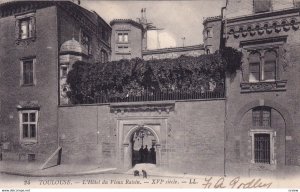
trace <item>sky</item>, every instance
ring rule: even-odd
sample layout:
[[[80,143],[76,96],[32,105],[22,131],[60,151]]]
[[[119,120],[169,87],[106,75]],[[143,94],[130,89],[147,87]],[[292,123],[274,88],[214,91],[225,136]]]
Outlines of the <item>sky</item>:
[[[224,0],[202,0],[160,1],[143,1],[139,0],[131,1],[107,1],[85,0],[81,0],[81,5],[87,9],[95,11],[108,23],[114,19],[131,19],[135,20],[141,16],[141,9],[146,7],[146,14],[147,20],[157,27],[165,29],[158,33],[155,31],[149,31],[148,36],[148,49],[163,48],[181,46],[196,45],[202,43],[203,18],[220,15],[221,13],[221,7],[224,6]],[[159,44],[158,41],[157,35],[159,38]]]
[[[203,43],[202,30],[203,32],[203,18],[221,15],[221,7],[225,5],[225,0],[172,0],[168,1],[164,0],[152,0],[154,1],[146,0],[147,1],[139,0],[125,0],[121,1],[113,0],[81,0],[81,6],[89,10],[95,11],[108,23],[114,19],[131,19],[135,20],[141,16],[141,9],[146,7],[146,15],[148,22],[153,23],[156,27],[165,29],[158,33],[155,31],[148,31],[148,49],[166,48],[170,47],[195,45]],[[0,3],[10,1],[8,0],[0,0]],[[73,2],[77,2],[77,0],[73,0]]]

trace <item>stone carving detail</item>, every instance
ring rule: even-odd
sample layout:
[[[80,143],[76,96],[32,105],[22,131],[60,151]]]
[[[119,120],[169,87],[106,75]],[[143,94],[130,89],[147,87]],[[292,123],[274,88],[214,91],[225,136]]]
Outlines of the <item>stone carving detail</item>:
[[[175,102],[157,102],[153,103],[143,102],[141,103],[121,103],[111,104],[110,107],[110,112],[113,113],[117,114],[118,113],[133,112],[157,112],[160,114],[163,112],[169,113],[170,111],[174,111],[175,109]]]
[[[286,86],[287,80],[278,80],[280,81],[264,82],[258,82],[252,83],[248,82],[244,82],[240,84],[241,90],[242,93],[253,92],[258,92],[275,91],[284,91],[286,90]]]
[[[292,29],[294,30],[298,30],[300,22],[295,18],[288,18],[290,19],[285,19],[272,21],[268,22],[251,24],[246,27],[244,25],[240,26],[235,26],[229,27],[228,34],[227,32],[228,38],[231,34],[235,38],[244,37],[244,38],[248,36],[248,35],[253,36],[257,35],[270,34],[274,32],[279,33],[280,31],[284,31],[287,32]]]
[[[287,67],[289,66],[289,46],[285,44],[279,48],[279,55],[281,55],[281,60],[282,58],[281,64],[283,68],[284,71],[287,71]]]

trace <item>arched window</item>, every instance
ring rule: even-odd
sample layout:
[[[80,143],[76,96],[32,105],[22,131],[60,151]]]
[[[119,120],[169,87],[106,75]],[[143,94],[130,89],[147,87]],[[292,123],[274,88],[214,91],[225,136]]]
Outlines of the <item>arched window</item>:
[[[206,54],[210,54],[210,49],[207,49],[206,52]]]
[[[105,63],[108,62],[108,55],[106,51],[105,50],[101,50],[101,63]]]
[[[256,52],[257,53],[251,53],[249,57],[249,82],[258,82],[260,79],[260,54]]]
[[[270,107],[260,106],[259,107],[253,108],[252,113],[252,122],[254,127],[270,127],[271,125],[271,109]]]
[[[269,81],[273,81],[275,80],[276,70],[276,63],[277,57],[276,52],[272,51],[267,51],[264,56],[264,60],[263,75],[262,80]]]
[[[276,79],[276,72],[277,54],[275,51],[271,50],[272,51],[264,51],[252,53],[249,56],[249,82],[269,81],[275,81]]]

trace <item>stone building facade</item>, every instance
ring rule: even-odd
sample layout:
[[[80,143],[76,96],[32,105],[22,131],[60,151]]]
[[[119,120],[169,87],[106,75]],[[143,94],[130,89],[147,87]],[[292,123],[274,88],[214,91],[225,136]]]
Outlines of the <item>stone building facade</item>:
[[[1,141],[4,159],[34,159],[43,161],[56,150],[59,144],[58,135],[59,130],[58,119],[58,107],[64,99],[65,83],[65,76],[74,61],[79,60],[84,60],[93,62],[109,60],[110,54],[110,40],[111,28],[102,18],[95,13],[86,10],[74,3],[67,1],[58,2],[56,1],[14,1],[0,4],[0,45],[1,49],[0,54],[1,88],[1,121],[0,125],[1,129]]]
[[[137,22],[130,19],[116,19],[112,21],[111,20],[110,24],[112,27],[112,60],[115,61],[113,60],[129,59],[138,57],[141,58],[142,56],[143,42],[143,38],[144,28],[142,24]]]
[[[102,167],[116,167],[122,170],[130,170],[139,160],[135,158],[140,145],[147,145],[155,150],[155,164],[162,168],[187,173],[240,175],[271,174],[294,171],[299,174],[300,156],[300,133],[298,129],[300,116],[299,103],[300,93],[298,67],[300,46],[299,33],[299,10],[297,1],[290,0],[283,3],[273,0],[228,0],[222,17],[215,17],[204,19],[204,45],[155,50],[146,50],[145,39],[145,24],[131,20],[113,20],[110,27],[100,16],[68,1],[16,2],[4,3],[0,5],[0,72],[0,105],[1,151],[4,160],[34,160],[44,162],[58,147],[62,147],[62,163],[95,163]],[[243,51],[243,66],[235,74],[226,76],[226,98],[192,99],[82,105],[70,105],[65,93],[68,89],[66,82],[66,75],[75,61],[100,62],[138,57],[149,59],[173,58],[182,55],[197,55],[211,53],[218,50],[223,40],[226,46]]]
[[[292,0],[283,2],[267,0],[265,1],[247,0],[243,1],[235,0],[228,0],[225,15],[223,19],[224,27],[224,37],[226,41],[226,46],[235,48],[243,52],[243,60],[241,69],[234,75],[227,77],[226,86],[227,97],[226,118],[226,169],[228,173],[237,174],[251,175],[263,173],[268,174],[294,170],[300,165],[299,114],[299,71],[300,37],[299,25],[300,21],[299,10],[297,2]]]

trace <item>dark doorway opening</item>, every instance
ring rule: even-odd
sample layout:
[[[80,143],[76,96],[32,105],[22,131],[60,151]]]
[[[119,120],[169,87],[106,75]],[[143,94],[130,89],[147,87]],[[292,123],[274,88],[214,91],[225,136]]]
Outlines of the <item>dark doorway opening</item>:
[[[156,151],[155,147],[157,142],[155,136],[149,129],[142,127],[138,129],[132,134],[131,140],[131,144],[132,148],[131,147],[132,153],[132,166],[135,166],[136,164],[143,163],[147,163],[156,164]]]

